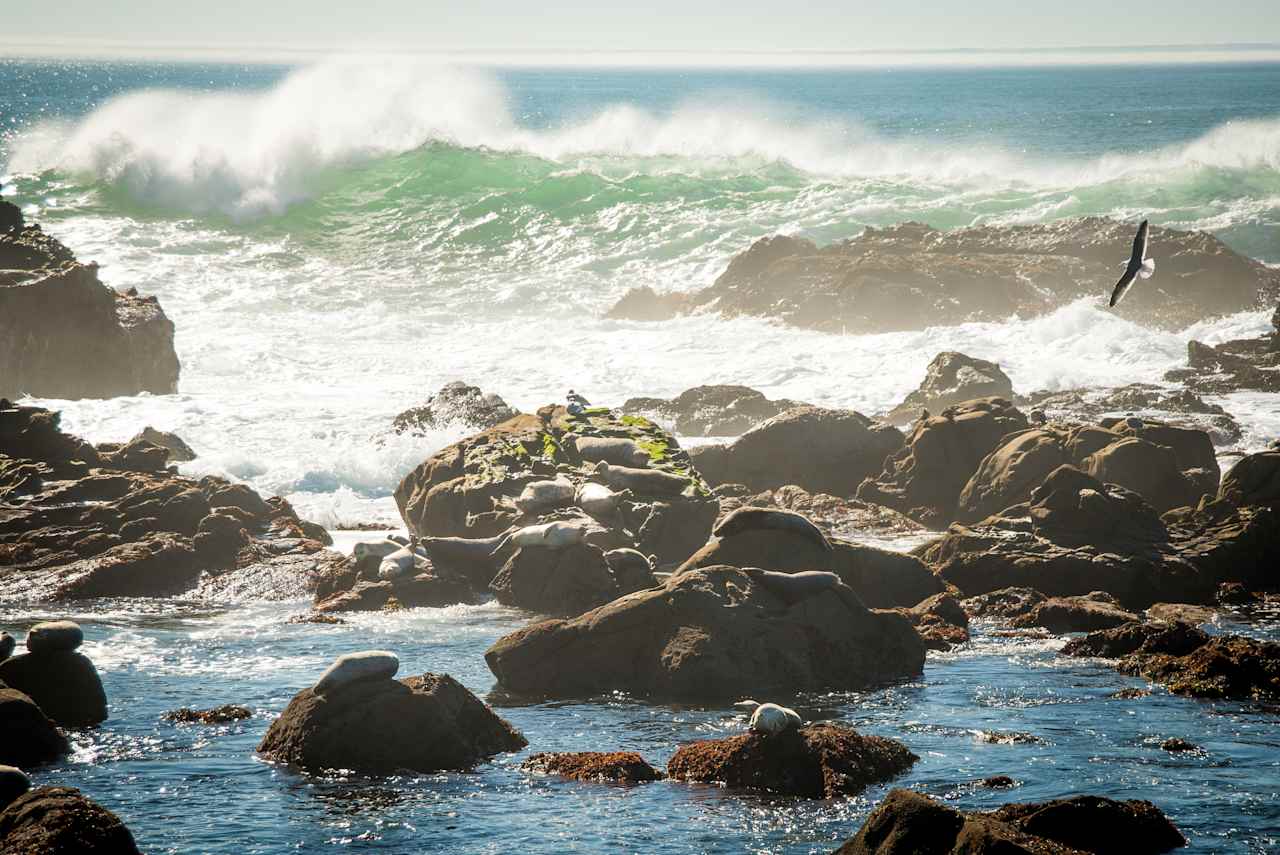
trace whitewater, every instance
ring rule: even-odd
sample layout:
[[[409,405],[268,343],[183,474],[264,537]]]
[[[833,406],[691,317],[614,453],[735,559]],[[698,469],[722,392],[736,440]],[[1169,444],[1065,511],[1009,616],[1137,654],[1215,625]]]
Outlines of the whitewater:
[[[631,286],[680,291],[705,287],[758,236],[788,232],[824,243],[849,238],[868,226],[918,219],[940,228],[1100,214],[1212,230],[1235,248],[1271,263],[1280,262],[1280,89],[1261,87],[1254,102],[1229,102],[1198,74],[1203,98],[1172,114],[1128,115],[1120,107],[1135,85],[1165,88],[1179,81],[1133,82],[1133,72],[1061,71],[1074,85],[1022,71],[935,71],[933,100],[899,98],[895,87],[928,92],[918,79],[869,74],[499,72],[360,58],[266,71],[5,63],[0,72],[38,95],[7,103],[11,127],[0,146],[2,191],[85,260],[98,260],[106,283],[157,295],[174,323],[182,372],[178,395],[44,403],[64,411],[64,426],[95,441],[127,439],[145,424],[180,433],[200,455],[184,471],[227,475],[289,498],[301,512],[332,528],[399,521],[389,494],[408,469],[466,431],[452,427],[416,439],[388,434],[391,418],[458,378],[530,411],[575,389],[601,404],[639,395],[669,396],[702,383],[743,383],[768,394],[875,414],[889,409],[918,384],[932,355],[949,348],[1001,362],[1019,392],[1155,381],[1185,361],[1186,343],[1257,335],[1269,329],[1270,313],[1261,309],[1167,333],[1120,320],[1105,312],[1104,292],[1043,317],[864,336],[813,333],[759,320],[697,315],[659,324],[603,320],[602,313]],[[1280,428],[1280,409],[1270,396],[1237,395],[1222,401],[1246,428],[1243,449],[1262,447]],[[1274,66],[1220,70],[1257,84],[1280,79]],[[98,100],[58,100],[78,80],[101,88]],[[1057,108],[1033,106],[1045,87],[1062,90]],[[1001,107],[983,89],[1024,100]]]

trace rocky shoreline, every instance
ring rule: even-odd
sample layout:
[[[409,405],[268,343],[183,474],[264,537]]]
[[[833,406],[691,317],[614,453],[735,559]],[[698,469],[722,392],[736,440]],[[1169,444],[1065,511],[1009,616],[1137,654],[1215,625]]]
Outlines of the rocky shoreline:
[[[937,355],[920,389],[881,415],[768,399],[745,386],[696,387],[673,399],[632,399],[612,409],[576,397],[522,415],[496,396],[457,382],[396,419],[393,431],[412,433],[461,422],[476,432],[422,460],[394,491],[407,535],[371,536],[346,555],[284,500],[219,477],[185,477],[176,467],[190,452],[179,438],[145,430],[129,442],[91,444],[62,430],[57,412],[0,398],[0,603],[14,607],[125,597],[198,601],[311,599],[314,624],[341,622],[344,614],[494,601],[529,614],[529,624],[494,641],[483,657],[496,682],[490,703],[583,702],[620,694],[639,703],[696,703],[726,709],[749,695],[775,701],[920,681],[927,655],[968,645],[972,619],[1014,632],[1089,633],[1068,641],[1062,655],[1103,658],[1176,694],[1268,705],[1280,700],[1280,646],[1196,628],[1219,610],[1280,593],[1280,449],[1241,452],[1224,472],[1220,459],[1241,437],[1229,414],[1198,396],[1237,388],[1269,390],[1280,331],[1207,350],[1193,342],[1182,389],[1141,387],[1018,395],[999,365],[948,350]],[[341,656],[272,721],[256,750],[265,759],[305,775],[342,768],[373,776],[471,769],[530,740],[447,673],[399,677],[396,652],[370,649]],[[593,784],[713,785],[785,796],[833,800],[897,778],[919,759],[908,744],[765,703],[786,713],[773,730],[753,713],[742,732],[684,743],[661,771],[636,752],[589,744],[529,757],[526,771]],[[861,288],[908,255],[974,258],[974,280],[1033,264],[1067,270],[1037,302],[1011,291],[978,314],[1048,308],[1070,299],[1111,249],[1113,224],[1085,220],[1057,226],[936,233],[913,225],[875,232],[828,251],[781,237],[755,246],[694,304],[751,314],[751,293],[802,267]],[[1166,851],[1186,841],[1154,804],[1083,796],[964,814],[918,793],[894,789],[839,852],[989,851],[1096,852],[1123,838],[1142,851]],[[0,763],[32,768],[68,754],[67,730],[103,726],[112,710],[77,624],[61,620],[31,627],[20,655],[12,636],[0,641]],[[0,846],[64,847],[65,851],[137,851],[119,818],[70,789],[26,786],[0,769],[16,792],[0,806]],[[1183,289],[1152,320],[1177,325],[1195,311],[1236,311],[1280,291],[1280,278],[1202,235],[1164,234],[1188,266]],[[28,265],[3,288],[52,288],[58,276],[107,292],[92,269],[10,213],[1,257]],[[788,323],[858,327],[861,309],[798,295]],[[170,720],[195,725],[246,719],[251,709],[177,709]],[[924,320],[941,266],[915,289]],[[106,294],[119,320],[136,310],[137,296]],[[910,553],[868,546],[868,537],[917,541]],[[92,379],[105,394],[132,394],[151,381],[114,386]],[[16,382],[14,392],[57,389],[56,379]],[[67,819],[36,830],[30,818],[43,810]],[[678,436],[733,438],[683,449]],[[39,834],[80,836],[77,843],[34,842]],[[169,324],[155,303],[141,326]]]

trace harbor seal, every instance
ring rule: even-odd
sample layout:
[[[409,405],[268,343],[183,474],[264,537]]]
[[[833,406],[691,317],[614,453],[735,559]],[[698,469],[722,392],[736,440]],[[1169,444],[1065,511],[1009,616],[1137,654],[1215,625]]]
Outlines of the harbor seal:
[[[526,484],[521,493],[514,501],[515,506],[524,514],[535,516],[545,511],[573,503],[576,490],[571,482],[563,478],[536,481]]]
[[[614,465],[602,460],[595,467],[594,476],[602,479],[609,487],[619,490],[630,490],[639,495],[680,495],[691,486],[690,479],[661,470],[633,468]]]
[[[80,647],[84,639],[82,628],[75,622],[65,620],[38,623],[29,630],[26,641],[26,648],[32,653],[73,651]]]
[[[510,535],[510,544],[518,548],[535,547],[558,549],[583,543],[589,533],[594,527],[584,523],[554,521],[548,523],[521,528]]]
[[[637,445],[634,440],[626,438],[577,436],[570,439],[570,443],[583,460],[593,463],[603,461],[613,464],[646,468],[650,460],[649,454]]]
[[[370,650],[341,655],[334,662],[321,676],[314,686],[313,691],[317,694],[325,694],[338,688],[358,681],[393,678],[398,671],[399,661],[397,655],[389,651]]]
[[[577,489],[574,499],[574,503],[585,512],[595,517],[607,517],[616,512],[620,494],[610,490],[606,485],[590,482],[582,485]]]
[[[790,605],[797,603],[816,595],[832,589],[839,590],[843,582],[837,574],[826,571],[802,571],[791,573],[755,569],[751,568],[748,573],[768,590]]]
[[[745,700],[734,703],[736,708],[751,712],[748,728],[751,732],[770,737],[798,728],[804,723],[798,713],[791,709],[772,703],[758,703],[753,700]]]
[[[742,507],[731,512],[712,532],[714,536],[721,538],[729,537],[742,532],[756,530],[775,530],[795,533],[812,542],[825,552],[833,551],[831,545],[825,535],[811,520],[797,512],[772,508],[750,507]]]
[[[352,553],[354,558],[358,560],[371,556],[383,558],[401,549],[406,545],[389,539],[357,542],[353,547]]]
[[[16,646],[16,641],[13,636],[6,632],[0,633],[0,662],[7,660],[12,654]]]
[[[488,538],[436,537],[423,538],[420,542],[421,547],[433,563],[445,567],[453,565],[492,565],[497,559],[496,553],[507,544],[514,529]]]
[[[401,547],[383,558],[378,569],[378,575],[380,579],[389,580],[412,574],[416,570],[418,559],[427,557],[412,547]]]

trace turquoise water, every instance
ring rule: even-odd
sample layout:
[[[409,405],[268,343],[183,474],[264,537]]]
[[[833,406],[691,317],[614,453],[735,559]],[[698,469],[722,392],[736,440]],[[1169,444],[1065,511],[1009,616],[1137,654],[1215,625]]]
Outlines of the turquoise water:
[[[600,320],[599,312],[635,284],[665,290],[703,287],[758,236],[781,231],[833,242],[870,226],[917,218],[940,228],[1102,214],[1212,230],[1239,251],[1280,264],[1280,65],[853,71],[457,70],[365,60],[303,67],[0,62],[0,180],[5,194],[85,258],[100,261],[105,282],[157,294],[174,323],[182,373],[178,395],[46,404],[65,410],[64,425],[96,441],[129,438],[146,423],[180,432],[201,456],[183,470],[240,478],[331,527],[397,520],[390,493],[407,470],[464,431],[448,427],[424,439],[387,436],[391,416],[453,379],[467,379],[529,411],[575,388],[597,403],[678,392],[701,382],[743,382],[774,396],[880,413],[899,402],[940,348],[1000,361],[1020,391],[1154,380],[1184,362],[1188,338],[1216,341],[1269,330],[1270,310],[1208,320],[1181,332],[1150,330],[1106,313],[1105,291],[1048,316],[862,337],[795,331],[760,320],[694,316],[658,326]],[[252,752],[270,720],[339,653],[375,646],[397,651],[404,672],[448,671],[482,696],[492,687],[482,650],[531,616],[488,606],[357,617],[347,628],[286,625],[305,604],[162,602],[77,605],[112,702],[111,720],[76,737],[77,753],[37,778],[77,785],[125,817],[148,852],[431,851],[827,852],[852,833],[886,788],[834,803],[797,803],[664,783],[630,790],[569,784],[519,773],[520,756],[499,758],[471,773],[384,780],[311,778],[258,761]],[[1084,791],[1156,801],[1203,852],[1268,852],[1280,845],[1280,757],[1274,711],[1164,696],[1116,701],[1110,692],[1139,684],[1098,663],[1058,658],[1059,642],[1000,638],[982,630],[970,650],[930,657],[921,681],[862,694],[793,699],[808,718],[837,718],[906,742],[922,759],[900,782],[973,808]],[[741,729],[729,709],[680,709],[605,697],[588,703],[501,707],[537,750],[634,748],[661,765],[682,741]],[[1244,451],[1264,446],[1280,429],[1280,396],[1242,395],[1220,400],[1245,426]],[[247,703],[256,717],[221,728],[175,726],[160,720],[166,709]],[[0,625],[14,633],[49,613],[44,607],[0,613]],[[974,732],[1029,731],[1043,743],[992,746]],[[1000,773],[1023,782],[1012,793],[975,789],[970,782]],[[1203,745],[1203,753],[1169,756],[1157,744],[1172,735]],[[1244,629],[1278,638],[1274,622]]]

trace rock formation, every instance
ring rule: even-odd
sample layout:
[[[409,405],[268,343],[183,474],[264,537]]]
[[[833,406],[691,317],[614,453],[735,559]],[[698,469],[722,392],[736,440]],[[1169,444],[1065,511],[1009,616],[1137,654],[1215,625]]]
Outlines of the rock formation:
[[[43,855],[140,855],[131,833],[118,816],[82,795],[78,789],[63,787],[38,787],[20,796],[0,812],[0,854],[11,855],[22,853],[39,853]]]
[[[940,352],[928,365],[924,382],[887,415],[888,420],[897,425],[915,422],[922,410],[941,411],[949,407],[979,398],[993,398],[1012,399],[1014,395],[1011,380],[997,363],[979,359],[954,351]]]
[[[487,429],[517,416],[518,411],[510,407],[498,394],[484,393],[479,388],[460,381],[454,381],[446,384],[424,404],[406,410],[397,415],[393,421],[392,430],[398,434],[423,435],[426,431],[450,425],[462,425],[477,429]]]
[[[769,400],[761,393],[745,386],[729,385],[712,385],[691,388],[672,399],[650,398],[630,398],[619,408],[622,413],[643,416],[665,426],[678,435],[700,437],[738,436],[760,423],[793,408],[808,405],[785,399]]]

